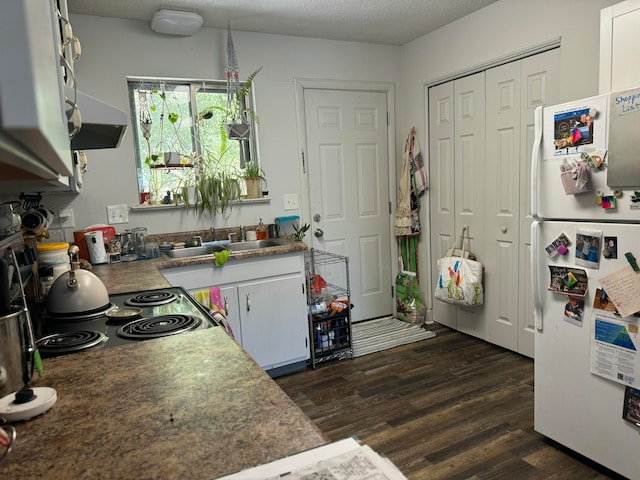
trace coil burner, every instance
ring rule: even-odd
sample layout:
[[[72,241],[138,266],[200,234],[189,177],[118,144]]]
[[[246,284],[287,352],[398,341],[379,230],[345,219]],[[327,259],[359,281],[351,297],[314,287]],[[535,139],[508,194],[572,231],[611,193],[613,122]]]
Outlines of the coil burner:
[[[132,297],[126,300],[125,304],[129,306],[142,307],[147,307],[158,306],[170,303],[174,301],[179,297],[176,294],[166,290],[155,291],[143,292]]]
[[[138,340],[143,340],[157,338],[184,333],[197,329],[201,325],[202,321],[199,317],[183,314],[169,314],[140,319],[128,323],[117,330],[116,334],[123,338]]]
[[[107,342],[108,338],[106,335],[100,332],[83,330],[84,331],[78,331],[58,333],[46,336],[37,341],[37,347],[42,355],[53,356],[93,349],[98,347]]]

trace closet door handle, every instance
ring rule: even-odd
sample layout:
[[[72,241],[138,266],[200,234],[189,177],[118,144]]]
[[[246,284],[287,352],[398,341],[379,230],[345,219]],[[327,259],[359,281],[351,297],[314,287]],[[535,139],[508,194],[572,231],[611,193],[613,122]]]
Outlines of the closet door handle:
[[[251,309],[251,302],[248,292],[246,295],[246,309],[248,313]]]

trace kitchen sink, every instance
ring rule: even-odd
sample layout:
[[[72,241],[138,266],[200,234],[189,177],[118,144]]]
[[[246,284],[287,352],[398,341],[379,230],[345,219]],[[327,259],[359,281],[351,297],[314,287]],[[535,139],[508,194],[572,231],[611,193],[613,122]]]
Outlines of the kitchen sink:
[[[264,239],[266,240],[244,241],[226,244],[225,247],[233,252],[239,252],[248,251],[265,248],[274,247],[285,245],[284,242],[273,239]]]
[[[172,259],[178,259],[201,256],[206,255],[211,255],[217,252],[225,250],[231,244],[225,244],[223,245],[206,245],[194,247],[189,247],[178,249],[169,250],[161,253]]]

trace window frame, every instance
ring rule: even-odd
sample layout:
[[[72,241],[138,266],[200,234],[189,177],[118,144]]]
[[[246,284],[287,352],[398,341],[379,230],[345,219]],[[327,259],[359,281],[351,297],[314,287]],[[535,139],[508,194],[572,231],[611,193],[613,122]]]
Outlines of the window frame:
[[[192,142],[197,154],[202,154],[199,124],[196,97],[200,89],[215,91],[227,91],[227,80],[219,80],[171,77],[133,76],[126,76],[131,122],[132,122],[136,179],[140,198],[142,204],[143,184],[141,177],[144,173],[146,154],[141,148],[141,133],[138,121],[138,111],[136,106],[138,89],[137,85],[148,84],[183,85],[189,87],[190,123],[189,127],[191,132]],[[248,162],[253,162],[259,165],[257,142],[257,122],[255,118],[249,118],[250,126],[249,139],[231,139],[227,138],[227,142],[239,141],[239,157],[236,167],[240,175]],[[244,100],[246,108],[253,110],[254,100],[254,90],[252,86]]]

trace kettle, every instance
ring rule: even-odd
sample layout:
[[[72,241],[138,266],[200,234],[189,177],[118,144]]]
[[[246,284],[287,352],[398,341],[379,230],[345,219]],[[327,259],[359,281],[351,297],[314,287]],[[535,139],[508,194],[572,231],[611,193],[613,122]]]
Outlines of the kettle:
[[[78,262],[71,261],[71,270],[63,273],[55,280],[49,291],[47,302],[48,313],[54,316],[75,315],[105,310],[110,306],[108,292],[102,281],[93,273],[78,268]],[[77,257],[80,248],[73,244],[69,249],[70,258]]]

